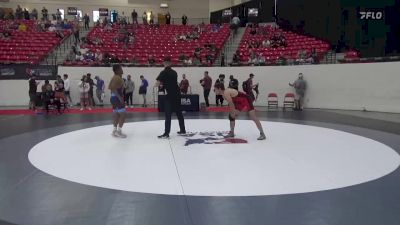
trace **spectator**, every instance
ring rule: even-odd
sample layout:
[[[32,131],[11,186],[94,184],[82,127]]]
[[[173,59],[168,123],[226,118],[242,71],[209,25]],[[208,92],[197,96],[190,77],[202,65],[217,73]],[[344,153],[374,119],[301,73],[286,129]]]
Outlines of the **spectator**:
[[[147,103],[146,98],[148,85],[149,85],[147,80],[145,79],[143,75],[140,76],[141,82],[141,84],[139,88],[139,94],[142,95],[143,99],[143,105],[141,106],[146,107],[147,107]]]
[[[218,85],[222,85],[223,89],[225,89],[224,81],[225,75],[221,74],[220,74],[218,79],[216,81],[214,86]],[[216,102],[216,106],[220,106],[218,105],[220,104],[222,108],[223,104],[224,99],[223,96],[216,93],[216,98],[215,96]]]
[[[185,66],[189,66],[193,65],[193,61],[191,57],[186,57],[183,62]]]
[[[154,15],[152,11],[150,13],[150,20],[149,21],[150,25],[154,25]]]
[[[168,25],[170,25],[171,21],[171,16],[169,12],[168,11],[166,15],[165,16],[167,26]]]
[[[220,65],[221,67],[225,67],[226,66],[225,63],[225,55],[223,51],[221,54],[221,60]]]
[[[105,84],[104,80],[100,79],[99,76],[95,76],[96,84],[96,94],[97,98],[99,101],[99,105],[103,106],[104,102],[105,94]]]
[[[27,25],[23,24],[25,23],[20,23],[20,25],[18,27],[18,31],[25,32],[27,31]]]
[[[233,77],[235,76],[231,75],[230,74],[229,88],[230,88],[234,89],[239,90],[238,86],[239,84],[238,80]]]
[[[48,11],[44,6],[41,11],[42,13],[42,19],[46,21],[48,20]]]
[[[45,83],[42,85],[41,90],[42,93],[49,89],[49,88],[52,89],[52,85],[50,84],[49,80],[45,80]]]
[[[55,105],[57,109],[58,113],[62,114],[61,113],[61,105],[60,100],[56,98],[55,94],[56,93],[52,90],[51,85],[47,85],[45,90],[42,94],[44,106],[45,109],[47,114],[49,113],[49,106],[51,105]]]
[[[30,16],[29,12],[25,7],[23,13],[24,17],[25,20],[30,20]]]
[[[239,65],[240,64],[240,60],[239,56],[235,53],[234,53],[231,65],[236,66],[234,65]]]
[[[3,8],[0,8],[0,20],[4,20],[5,18],[5,13]]]
[[[19,6],[21,5],[18,5],[15,11],[15,16],[17,20],[19,20],[23,19],[23,12],[21,7]]]
[[[260,54],[259,52],[257,59],[258,66],[259,65],[265,65],[266,63],[266,59],[261,52]]]
[[[271,47],[271,41],[269,39],[265,39],[262,43],[262,46],[265,48],[267,48]]]
[[[182,25],[187,25],[187,21],[188,19],[186,15],[184,14],[183,13],[182,20]]]
[[[87,81],[87,76],[85,75],[84,74],[81,80],[78,85],[79,90],[80,94],[80,102],[81,106],[80,110],[83,111],[87,106],[90,111],[91,109],[89,102],[89,95],[90,85]]]
[[[83,18],[84,22],[85,29],[88,30],[89,28],[90,18],[88,14],[86,13]]]
[[[64,74],[64,89],[65,97],[68,103],[71,104],[72,104],[72,100],[70,96],[70,81],[67,74]]]
[[[203,90],[204,98],[206,103],[206,107],[209,107],[209,95],[211,90],[212,82],[212,78],[209,76],[208,71],[205,71],[204,74],[204,78],[201,80],[200,81],[202,88],[203,86]]]
[[[29,109],[36,111],[37,97],[37,87],[40,82],[36,81],[36,77],[34,74],[29,80],[29,96],[30,100],[29,105]]]
[[[254,102],[256,98],[255,97],[253,91],[254,88],[258,86],[258,84],[253,85],[253,82],[254,74],[251,73],[249,76],[249,78],[245,81],[243,82],[242,87],[244,92],[251,98],[252,102]]]
[[[314,64],[319,64],[319,59],[318,54],[315,48],[313,48],[312,51],[311,56]]]
[[[147,22],[147,13],[145,12],[143,12],[142,16],[143,24],[145,25],[149,24]]]
[[[32,11],[31,16],[32,14],[32,19],[34,20],[38,20],[38,12],[36,8],[35,7]]]
[[[131,14],[132,20],[132,24],[138,24],[138,15],[136,11],[135,10],[134,8]]]
[[[292,83],[289,83],[290,86],[294,87],[296,95],[295,96],[295,106],[294,110],[298,111],[302,111],[303,109],[304,99],[306,88],[306,83],[303,77],[303,74],[299,72],[298,79]]]
[[[233,17],[231,23],[231,28],[234,30],[234,34],[237,34],[237,31],[240,25],[240,17],[239,19],[238,15],[237,15]]]
[[[186,76],[184,73],[182,76],[182,79],[179,85],[180,89],[180,92],[185,95],[188,94],[189,82],[186,78]]]
[[[61,21],[62,19],[62,14],[60,10],[61,9],[57,9],[56,14],[56,19],[57,21]]]
[[[80,38],[79,24],[76,23],[75,25],[74,23],[73,30],[75,41],[75,45],[76,45],[81,41]]]
[[[135,87],[135,85],[131,78],[131,75],[128,75],[125,84],[125,96],[126,106],[132,108],[133,108],[133,95]]]
[[[153,66],[156,62],[155,58],[151,55],[149,55],[148,58],[148,64],[149,66]]]
[[[64,103],[66,102],[65,93],[64,82],[61,77],[62,76],[58,75],[54,85],[55,97],[57,99]]]
[[[91,74],[89,73],[88,72],[86,76],[87,82],[89,85],[89,90],[88,94],[89,100],[89,106],[93,106],[95,105],[94,96],[94,88],[95,84],[92,78],[91,79]]]

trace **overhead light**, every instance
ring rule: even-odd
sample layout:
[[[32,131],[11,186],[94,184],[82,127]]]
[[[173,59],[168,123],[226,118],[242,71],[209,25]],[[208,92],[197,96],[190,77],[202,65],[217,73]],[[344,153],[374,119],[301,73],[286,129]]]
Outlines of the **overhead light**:
[[[160,6],[160,8],[168,8],[168,4],[166,3],[161,3]]]

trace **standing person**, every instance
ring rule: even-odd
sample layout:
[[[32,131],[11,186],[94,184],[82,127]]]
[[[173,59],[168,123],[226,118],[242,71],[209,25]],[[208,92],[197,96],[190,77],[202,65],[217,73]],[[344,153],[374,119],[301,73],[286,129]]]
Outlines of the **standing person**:
[[[230,75],[230,77],[229,86],[228,86],[229,88],[239,90],[238,87],[239,89],[239,83],[237,79],[235,79],[233,75]]]
[[[252,99],[252,102],[254,102],[256,98],[255,97],[253,91],[253,89],[257,87],[259,85],[257,84],[253,85],[253,82],[254,74],[251,73],[248,79],[242,83],[242,87],[244,92]]]
[[[133,80],[131,79],[131,75],[128,75],[125,84],[125,97],[126,105],[129,107],[133,108],[133,95],[135,87]]]
[[[104,100],[105,90],[105,84],[103,79],[102,81],[102,79],[98,77],[100,76],[95,76],[96,84],[96,95],[98,99],[100,104],[98,104],[102,106],[104,105],[104,101],[102,100]]]
[[[188,94],[188,89],[190,85],[189,86],[189,82],[186,78],[186,76],[184,73],[182,76],[182,79],[179,85],[180,89],[180,92],[185,95]]]
[[[61,21],[62,19],[62,14],[60,10],[61,9],[57,9],[56,14],[56,19],[57,21]]]
[[[142,17],[143,25],[147,25],[148,24],[147,21],[147,13],[145,12],[143,12]]]
[[[167,14],[165,16],[166,20],[166,24],[169,25],[170,25],[171,21],[171,16],[169,12],[167,12]]]
[[[75,41],[75,45],[77,45],[80,41],[80,34],[79,27],[79,23],[75,23],[73,26],[73,30]]]
[[[216,95],[216,106],[219,106],[220,103],[222,108],[223,105],[223,103],[224,99],[223,96],[219,94],[216,92],[215,91]],[[224,81],[225,75],[221,74],[220,74],[218,79],[216,80],[215,85],[220,84],[222,84],[225,88]]]
[[[30,20],[30,16],[29,12],[25,7],[23,12],[24,16],[25,21],[26,20]]]
[[[85,29],[88,30],[89,28],[90,18],[88,14],[86,13],[84,17],[83,17]]]
[[[295,94],[296,92],[295,99],[295,106],[294,110],[299,111],[303,111],[304,97],[306,89],[306,81],[305,81],[302,73],[299,73],[298,78],[297,80],[292,83],[289,83],[289,85],[295,88]]]
[[[182,19],[182,25],[186,25],[187,23],[188,18],[187,17],[185,14],[183,14]]]
[[[38,20],[38,12],[36,8],[33,9],[31,15],[32,13],[32,19],[34,20]]]
[[[45,22],[46,21],[48,20],[48,11],[44,6],[41,11],[42,13],[42,18]]]
[[[114,75],[111,80],[108,87],[111,92],[111,96],[110,101],[112,105],[113,109],[113,127],[112,136],[116,137],[125,138],[128,136],[122,132],[122,128],[124,124],[126,116],[126,111],[123,96],[124,82],[122,78],[123,70],[121,66],[122,65],[116,64],[114,66],[113,64],[113,69]]]
[[[65,96],[68,102],[68,103],[72,105],[72,103],[73,105],[72,100],[70,96],[70,81],[67,74],[65,74],[63,75],[64,79],[64,84]]]
[[[147,80],[145,79],[143,75],[140,76],[141,82],[141,84],[139,88],[139,95],[142,95],[143,99],[143,105],[141,106],[146,107],[147,107],[146,94],[147,96],[147,89],[148,85],[149,85]]]
[[[95,84],[92,78],[91,79],[91,75],[89,72],[87,75],[87,81],[89,85],[90,88],[88,93],[89,95],[89,105],[91,106],[95,106],[94,95],[94,88]]]
[[[134,24],[138,24],[138,15],[136,11],[135,10],[134,8],[131,14],[132,18],[132,23]]]
[[[212,78],[209,76],[208,71],[205,71],[204,74],[204,78],[201,80],[200,81],[202,88],[203,86],[203,90],[204,98],[206,103],[206,107],[209,107],[209,95],[211,90],[212,82]]]
[[[179,123],[180,130],[177,134],[186,134],[184,119],[181,109],[181,96],[180,91],[178,85],[177,76],[178,78],[177,72],[171,68],[171,60],[168,56],[164,61],[165,69],[161,72],[157,78],[157,85],[161,84],[166,88],[167,94],[165,100],[165,130],[163,134],[157,137],[165,139],[169,138],[171,127],[171,120],[172,112],[176,113]]]
[[[80,94],[80,102],[81,106],[80,111],[83,111],[87,106],[89,110],[92,110],[89,103],[89,94],[90,86],[88,82],[86,74],[85,76],[84,74],[81,80],[78,85],[79,90]]]
[[[153,25],[154,23],[154,15],[152,11],[150,13],[150,22],[149,20],[150,25]]]
[[[37,97],[37,86],[41,83],[36,81],[36,77],[34,74],[29,80],[29,96],[30,100],[29,105],[29,109],[36,111]]]
[[[265,140],[266,136],[263,130],[260,120],[257,118],[255,109],[253,105],[252,100],[247,94],[238,91],[234,89],[229,88],[225,90],[224,86],[220,83],[218,83],[214,87],[217,94],[222,95],[227,100],[230,110],[229,116],[230,124],[230,133],[225,137],[232,138],[235,136],[235,121],[237,116],[240,111],[248,112],[248,114],[253,121],[256,125],[261,135],[256,140]]]

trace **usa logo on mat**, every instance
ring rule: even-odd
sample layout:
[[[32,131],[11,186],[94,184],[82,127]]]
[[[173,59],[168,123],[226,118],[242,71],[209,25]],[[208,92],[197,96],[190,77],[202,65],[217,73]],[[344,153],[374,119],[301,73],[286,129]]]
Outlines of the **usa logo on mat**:
[[[188,133],[182,136],[186,138],[186,141],[184,145],[187,146],[197,144],[244,144],[248,143],[248,141],[243,139],[237,138],[229,138],[225,137],[230,133],[226,131],[212,131],[210,132],[196,132]]]

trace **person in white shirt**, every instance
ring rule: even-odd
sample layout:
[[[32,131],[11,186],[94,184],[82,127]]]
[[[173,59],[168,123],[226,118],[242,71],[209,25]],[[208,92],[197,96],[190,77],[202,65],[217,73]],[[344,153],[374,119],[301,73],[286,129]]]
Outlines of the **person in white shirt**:
[[[89,104],[89,95],[90,85],[88,82],[86,74],[85,76],[84,74],[81,80],[78,85],[79,91],[80,92],[81,108],[80,110],[83,111],[88,105],[88,109],[91,110],[91,108]]]
[[[65,74],[63,75],[64,79],[64,89],[65,97],[70,105],[71,103],[72,105],[72,100],[70,96],[70,81],[67,74]]]

